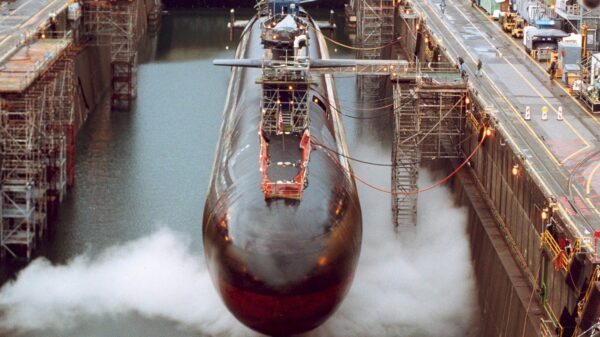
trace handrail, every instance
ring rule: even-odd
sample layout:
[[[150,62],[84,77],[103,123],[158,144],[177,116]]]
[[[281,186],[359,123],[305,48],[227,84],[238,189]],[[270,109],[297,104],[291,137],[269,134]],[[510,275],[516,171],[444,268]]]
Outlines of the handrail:
[[[600,278],[600,266],[596,266],[596,267],[593,272],[589,282],[588,287],[584,296],[581,302],[582,303],[578,308],[577,313],[580,318],[583,314],[591,296],[591,294],[594,288],[596,283]]]
[[[260,162],[261,182],[261,189],[265,195],[265,199],[281,198],[294,199],[298,200],[302,199],[302,194],[307,181],[307,169],[310,156],[311,145],[310,137],[310,133],[308,129],[304,130],[302,138],[299,145],[302,151],[302,156],[300,166],[299,164],[300,170],[293,180],[278,181],[274,182],[269,179],[267,170],[269,158],[268,157],[268,145],[262,133],[262,125],[259,126],[259,136],[261,140]]]
[[[565,251],[561,248],[552,235],[549,230],[545,230],[541,235],[540,240],[540,248],[543,248],[545,243],[553,255],[553,261],[555,261],[555,265],[560,269],[567,271],[570,260],[571,257],[566,255]]]

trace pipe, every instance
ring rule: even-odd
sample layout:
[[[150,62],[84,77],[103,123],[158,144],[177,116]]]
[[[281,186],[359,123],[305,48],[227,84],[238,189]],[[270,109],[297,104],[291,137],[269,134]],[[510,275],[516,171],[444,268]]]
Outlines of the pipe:
[[[308,45],[308,40],[307,35],[303,34],[298,36],[294,39],[294,45],[293,43],[294,49],[294,55],[296,59],[300,56],[299,54],[299,50],[301,50],[300,44],[302,43],[300,42],[304,42],[304,46],[302,46],[302,48]],[[307,55],[303,55],[301,56],[305,56]]]

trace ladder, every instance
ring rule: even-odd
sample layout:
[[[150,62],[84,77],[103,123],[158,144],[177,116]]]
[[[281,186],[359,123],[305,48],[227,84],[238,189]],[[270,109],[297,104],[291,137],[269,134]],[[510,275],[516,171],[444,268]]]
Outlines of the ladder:
[[[417,188],[418,171],[420,160],[420,152],[417,141],[417,137],[410,137],[415,134],[413,130],[418,129],[418,117],[416,113],[416,106],[417,102],[415,93],[406,89],[402,89],[397,83],[394,87],[394,103],[395,119],[394,117],[395,129],[393,142],[392,161],[393,165],[392,172],[392,219],[397,230],[401,231],[411,229],[416,225],[417,219],[417,205],[418,197]]]

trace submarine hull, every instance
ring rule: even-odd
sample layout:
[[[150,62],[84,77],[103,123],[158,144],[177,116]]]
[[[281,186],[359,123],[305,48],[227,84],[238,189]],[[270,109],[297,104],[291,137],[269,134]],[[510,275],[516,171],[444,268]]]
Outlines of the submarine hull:
[[[293,335],[311,330],[323,323],[338,307],[351,285],[360,252],[362,229],[361,211],[355,185],[348,162],[344,157],[313,146],[308,167],[308,182],[300,200],[276,198],[266,200],[261,188],[260,155],[261,148],[259,137],[261,87],[255,82],[261,75],[260,69],[233,67],[231,76],[220,139],[217,148],[212,177],[203,215],[203,240],[206,261],[214,284],[227,307],[237,319],[253,330],[270,335]],[[343,128],[335,110],[321,102],[337,103],[331,78],[316,77],[310,92],[310,134],[314,144],[322,144],[341,153],[346,153]],[[246,28],[236,54],[236,58],[261,58],[264,52],[261,42],[259,18],[254,18]],[[310,58],[328,57],[326,49],[318,35],[311,31]],[[295,151],[281,138],[279,147],[272,151]]]

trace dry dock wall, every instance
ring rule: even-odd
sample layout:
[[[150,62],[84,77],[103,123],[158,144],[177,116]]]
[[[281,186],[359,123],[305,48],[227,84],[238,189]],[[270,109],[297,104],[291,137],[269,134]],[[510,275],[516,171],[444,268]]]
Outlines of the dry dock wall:
[[[595,272],[596,265],[589,259],[590,255],[574,248],[573,258],[559,265],[556,260],[561,258],[549,248],[548,239],[557,242],[566,239],[576,243],[579,239],[572,235],[562,215],[553,204],[554,197],[547,193],[523,156],[519,154],[511,144],[503,128],[489,120],[490,125],[495,130],[471,160],[470,169],[476,187],[487,202],[489,208],[501,233],[495,240],[503,240],[524,277],[522,283],[513,284],[514,289],[522,284],[530,288],[529,292],[535,294],[533,300],[539,303],[544,309],[546,323],[536,323],[545,326],[550,330],[558,330],[558,336],[577,336],[576,331],[582,332],[588,329],[594,322],[586,317],[598,312],[598,306],[590,302],[598,295],[597,285],[589,283]],[[463,144],[463,153],[471,153],[475,148],[481,135],[482,125],[476,121],[489,118],[480,106],[474,104],[472,111],[471,122],[467,126],[467,135],[478,135]],[[552,235],[547,237],[549,225],[551,223]],[[478,250],[477,241],[474,242],[473,252]],[[484,282],[479,286],[488,287],[490,283]],[[484,303],[490,299],[484,297],[479,299]],[[545,220],[541,215],[544,211],[547,215]],[[517,167],[516,175],[512,170]]]
[[[110,87],[111,72],[110,65],[110,51],[108,47],[86,47],[79,52],[75,59],[75,105],[75,124],[78,131],[87,118],[88,114],[96,108],[101,102]]]
[[[467,170],[462,170],[454,181],[454,190],[458,193],[461,203],[469,208],[468,227],[472,259],[478,287],[478,293],[480,312],[480,320],[478,326],[479,336],[496,336],[501,337],[524,336],[530,337],[539,336],[539,320],[543,317],[542,308],[536,301],[529,304],[529,300],[532,295],[528,282],[521,272],[508,247],[496,223],[496,219],[485,201],[485,196],[480,193],[472,176]]]
[[[79,129],[87,117],[88,113],[92,111],[101,103],[111,86],[111,49],[109,45],[97,45],[93,43],[90,44],[88,38],[80,37],[76,43],[76,48],[78,51],[75,61],[75,89],[76,101],[75,114],[77,130]],[[135,5],[138,15],[136,15],[135,29],[138,41],[148,30],[148,17],[155,5],[160,4],[160,1],[154,0],[136,0]],[[80,33],[83,29],[83,22],[76,28]]]
[[[481,139],[484,126],[490,126],[495,130],[453,182],[463,204],[469,207],[469,230],[472,257],[478,286],[479,303],[481,310],[480,335],[505,337],[526,336],[550,336],[575,337],[591,327],[600,316],[600,294],[597,279],[598,272],[588,252],[575,250],[571,259],[563,259],[563,263],[557,265],[557,251],[551,249],[552,245],[556,248],[561,240],[569,239],[577,248],[582,239],[575,236],[556,205],[556,196],[551,195],[536,175],[527,161],[511,143],[504,128],[495,122],[491,112],[481,107],[489,106],[471,91],[472,108],[468,110],[466,130],[461,150],[465,157],[472,153]],[[402,48],[397,52],[401,57],[414,62],[455,62],[428,30],[427,25],[412,8],[400,6],[394,28],[402,41]],[[542,212],[546,212],[546,219],[542,219]],[[453,163],[452,167],[456,167],[459,163]],[[512,173],[517,166],[517,174]]]

